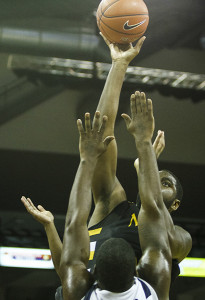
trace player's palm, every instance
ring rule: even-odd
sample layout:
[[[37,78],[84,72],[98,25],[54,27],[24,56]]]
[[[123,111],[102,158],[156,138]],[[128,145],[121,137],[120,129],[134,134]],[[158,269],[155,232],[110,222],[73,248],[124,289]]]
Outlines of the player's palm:
[[[91,159],[98,158],[101,154],[105,152],[109,144],[114,138],[114,137],[109,136],[104,139],[103,135],[105,130],[108,118],[104,115],[101,122],[100,116],[100,112],[96,112],[94,116],[93,123],[91,126],[90,114],[88,113],[85,114],[85,129],[83,128],[82,121],[79,119],[77,122],[77,124],[80,136],[79,148],[81,159]]]
[[[21,200],[23,203],[25,207],[29,214],[30,213],[34,218],[34,219],[41,223],[41,224],[45,226],[46,225],[53,222],[54,221],[54,217],[52,213],[51,212],[46,210],[40,205],[39,205],[36,207],[33,203],[30,198],[28,198],[22,197]]]
[[[116,44],[112,43],[107,39],[103,36],[102,32],[101,34],[106,43],[110,49],[111,55],[113,61],[118,61],[119,59],[122,63],[123,61],[128,64],[134,59],[134,57],[138,55],[140,51],[145,38],[144,36],[139,39],[137,43],[133,48],[133,45],[131,43],[127,44]]]
[[[122,114],[122,116],[125,121],[128,132],[132,134],[135,138],[136,141],[147,141],[152,139],[152,137],[154,129],[154,120],[152,108],[152,102],[150,99],[146,100],[146,97],[144,93],[136,92],[134,93],[136,94],[132,94],[130,99],[131,117],[126,114]]]
[[[39,222],[45,226],[45,225],[53,222],[54,220],[53,214],[49,211],[45,210],[41,205],[38,205],[37,209],[33,215],[34,218]]]

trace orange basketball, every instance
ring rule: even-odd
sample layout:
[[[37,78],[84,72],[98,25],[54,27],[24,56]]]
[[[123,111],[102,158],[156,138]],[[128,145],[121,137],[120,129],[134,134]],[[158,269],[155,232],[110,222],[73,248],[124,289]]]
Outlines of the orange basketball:
[[[143,1],[144,0],[102,0],[98,7],[96,16],[97,20],[97,24],[99,29],[107,39],[114,43],[125,44],[136,41],[138,39],[143,35],[147,28],[149,20],[149,15],[147,7]]]

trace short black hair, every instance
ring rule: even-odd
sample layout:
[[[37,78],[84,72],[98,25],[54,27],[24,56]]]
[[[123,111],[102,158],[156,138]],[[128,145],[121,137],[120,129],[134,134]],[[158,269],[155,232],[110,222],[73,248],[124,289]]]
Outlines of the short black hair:
[[[121,238],[110,238],[102,244],[98,251],[97,255],[96,264],[96,278],[100,285],[101,284],[102,288],[112,292],[123,292],[127,290],[132,286],[133,282],[133,278],[136,273],[136,260],[134,250],[128,242]]]

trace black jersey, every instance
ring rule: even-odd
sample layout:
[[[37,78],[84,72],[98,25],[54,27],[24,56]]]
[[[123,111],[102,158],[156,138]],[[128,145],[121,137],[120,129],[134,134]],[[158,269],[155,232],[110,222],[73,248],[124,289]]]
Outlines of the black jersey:
[[[129,242],[133,248],[137,259],[141,258],[141,252],[139,240],[138,229],[138,223],[137,218],[139,213],[139,209],[137,208],[135,204],[127,201],[124,201],[114,208],[112,212],[101,221],[95,225],[89,228],[90,244],[90,257],[88,265],[88,269],[92,271],[96,261],[96,253],[99,248],[102,244],[102,243],[110,238],[122,238]]]
[[[126,240],[131,245],[134,250],[137,260],[137,261],[141,258],[142,254],[140,246],[138,230],[138,222],[137,220],[140,208],[136,206],[134,202],[123,201],[111,211],[112,212],[101,221],[95,225],[89,228],[90,244],[90,256],[88,264],[88,268],[92,273],[96,260],[96,255],[99,248],[103,242],[110,238],[122,238]],[[178,262],[175,258],[172,262],[172,275],[171,281],[173,282],[177,277],[180,273]]]
[[[140,246],[138,230],[138,222],[137,220],[139,212],[139,207],[134,203],[126,201],[123,201],[111,211],[112,212],[108,215],[101,221],[95,225],[89,228],[90,244],[90,256],[87,268],[93,271],[94,266],[96,262],[96,255],[97,251],[104,241],[110,238],[122,238],[129,242],[134,249],[137,260],[139,260],[142,254]],[[173,282],[180,273],[177,260],[173,260],[172,267],[172,280]],[[62,287],[59,287],[56,292],[55,299],[58,300],[63,300],[62,291]]]

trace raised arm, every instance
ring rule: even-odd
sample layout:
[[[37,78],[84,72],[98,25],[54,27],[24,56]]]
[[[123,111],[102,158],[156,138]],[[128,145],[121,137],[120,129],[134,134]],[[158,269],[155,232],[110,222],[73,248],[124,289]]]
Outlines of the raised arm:
[[[137,92],[131,96],[130,104],[131,108],[131,118],[125,114],[121,114],[125,121],[128,131],[133,135],[138,153],[139,159],[139,185],[140,197],[143,197],[143,207],[147,204],[150,206],[150,197],[153,198],[153,195],[157,195],[155,201],[161,205],[163,204],[160,183],[159,174],[156,159],[156,157],[151,141],[153,135],[154,127],[154,120],[152,108],[152,103],[150,99],[146,100],[145,94],[143,93]]]
[[[22,196],[21,200],[25,207],[29,214],[30,213],[33,217],[33,218],[43,225],[46,233],[51,253],[54,266],[57,273],[59,276],[59,270],[60,260],[62,248],[62,243],[59,236],[54,223],[54,218],[53,214],[49,211],[45,210],[40,204],[36,207],[33,203],[30,198],[25,198],[27,197]]]
[[[138,223],[140,243],[143,255],[138,265],[138,274],[153,286],[160,300],[169,300],[169,290],[171,278],[171,251],[169,238],[165,220],[166,216],[164,214],[166,208],[163,202],[159,174],[156,160],[156,156],[151,141],[154,128],[154,120],[152,106],[152,102],[149,98],[147,101],[144,93],[137,92],[131,96],[131,118],[125,114],[122,115],[126,123],[127,129],[134,136],[139,159],[139,165],[138,182],[141,201],[141,207],[138,218]]]
[[[120,94],[124,78],[127,68],[129,64],[140,51],[141,48],[144,41],[145,37],[142,37],[138,42],[134,48],[131,43],[125,46],[110,43],[105,37],[104,39],[110,50],[112,61],[112,65],[109,73],[101,96],[97,108],[97,110],[101,112],[101,115],[108,115],[108,125],[105,131],[104,136],[110,135],[114,135],[114,129],[117,112],[118,110]],[[96,167],[95,174],[92,187],[94,198],[95,204],[106,198],[107,202],[108,203],[112,202],[112,193],[115,189],[116,185],[120,185],[116,178],[117,152],[117,148],[116,143],[117,142],[113,141],[110,146],[108,150],[99,159]],[[125,200],[125,194],[123,194],[123,200]],[[109,211],[114,207],[108,207]],[[119,203],[122,199],[118,198]],[[115,205],[117,204],[115,201]]]
[[[165,147],[165,139],[164,132],[160,130],[159,129],[157,135],[153,144],[153,145],[154,150],[157,160],[163,151]],[[138,175],[139,167],[139,158],[137,158],[134,163],[134,166],[137,172]]]
[[[101,127],[100,118],[100,113],[96,111],[93,123],[93,127],[91,127],[90,120],[90,116],[87,112],[85,116],[85,131],[80,120],[77,121],[78,128],[80,136],[79,151],[80,149],[80,163],[75,178],[71,192],[66,217],[63,245],[60,266],[60,276],[62,284],[64,300],[80,300],[88,290],[93,282],[92,274],[86,270],[86,268],[89,257],[89,238],[87,226],[87,221],[91,207],[91,184],[96,163],[98,158],[106,149],[113,137],[107,137],[103,142],[103,136],[107,119],[106,117],[103,117],[103,122]]]
[[[178,262],[182,261],[188,254],[190,252],[192,245],[192,240],[190,234],[185,230],[179,226],[174,225],[173,221],[168,210],[169,209],[165,209],[164,213],[166,216],[165,220],[166,222],[166,227],[169,233],[169,237],[170,241],[174,241],[174,243],[171,243],[172,247],[172,258],[178,260]],[[164,132],[162,131],[158,131],[158,134],[153,144],[153,148],[156,158],[158,158],[165,146]],[[139,98],[144,96],[145,97],[143,93],[141,93],[141,95],[138,91],[135,96],[137,100],[137,96]],[[129,119],[129,117],[128,116],[129,123],[129,127],[132,128],[133,124],[133,120]],[[140,169],[136,166],[140,163],[138,159],[137,162],[135,160],[135,167],[138,168],[138,173]],[[160,181],[160,185],[161,187],[164,183]],[[157,170],[158,170],[158,166],[156,165],[157,166]],[[125,114],[125,118],[127,118],[126,116]],[[173,188],[173,184],[172,182],[172,186]]]
[[[172,257],[173,259],[177,259],[178,262],[180,262],[187,256],[190,251],[192,247],[192,239],[189,233],[181,227],[179,226],[174,225],[173,221],[168,211],[165,211],[166,215],[166,224],[168,231],[169,229],[170,240],[174,240],[174,247],[172,247]],[[164,132],[160,130],[159,130],[157,134],[157,136],[153,144],[153,148],[156,156],[156,159],[160,156],[163,151],[165,147],[165,141]],[[135,169],[136,167],[137,174],[139,174],[139,158],[137,158],[134,163]]]

